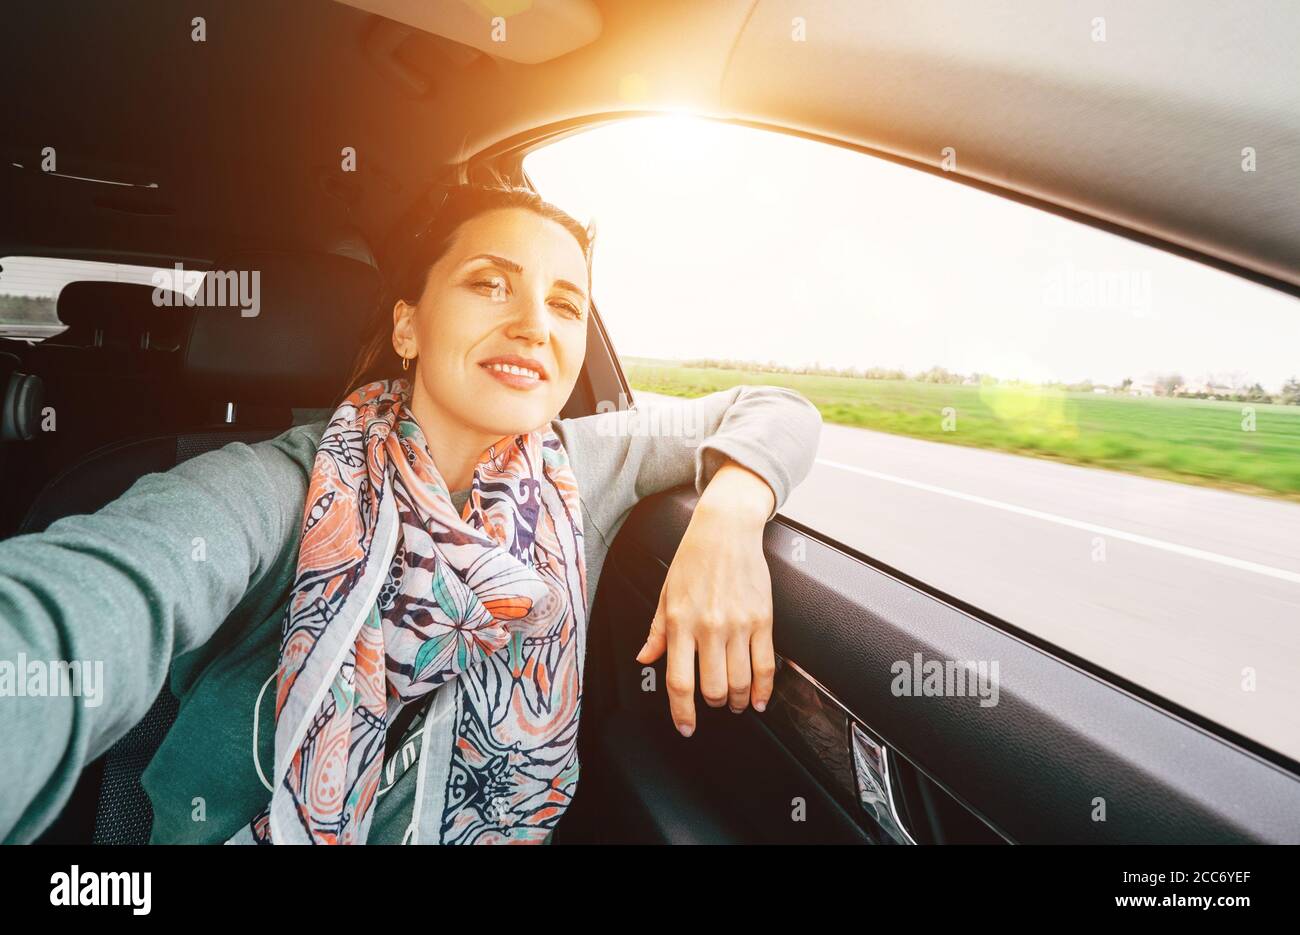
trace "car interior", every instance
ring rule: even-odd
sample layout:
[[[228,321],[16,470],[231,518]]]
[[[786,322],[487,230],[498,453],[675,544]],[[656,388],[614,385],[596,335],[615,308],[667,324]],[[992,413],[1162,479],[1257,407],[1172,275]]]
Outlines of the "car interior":
[[[1229,45],[1249,27],[1228,5],[1154,2],[1111,15],[1108,42],[1072,44],[1061,36],[1060,5],[744,0],[535,0],[530,4],[414,4],[391,0],[211,0],[198,12],[161,0],[106,4],[49,0],[6,8],[7,50],[0,67],[11,102],[0,169],[0,257],[35,256],[261,273],[260,314],[247,319],[216,307],[156,307],[149,285],[88,280],[69,283],[56,298],[61,334],[0,344],[3,440],[0,444],[0,538],[41,531],[59,517],[98,510],[143,477],[232,442],[265,440],[331,409],[383,284],[448,181],[502,178],[531,187],[521,162],[529,151],[596,125],[671,110],[829,141],[1052,211],[1300,296],[1300,227],[1295,222],[1300,126],[1293,33],[1278,29],[1246,69],[1225,70],[1213,47],[1182,37],[1176,25],[1191,9]],[[646,692],[636,655],[697,494],[681,487],[642,501],[614,542],[591,613],[581,736],[582,780],[554,843],[1275,843],[1300,841],[1300,766],[793,520],[778,515],[765,529],[779,664],[772,704],[737,716],[696,699],[700,727],[689,742],[673,730],[665,692]],[[139,780],[179,704],[166,688],[145,720],[85,770],[73,798],[40,843],[147,844],[152,816]],[[891,664],[915,656],[1001,660],[1000,704],[984,711],[960,697],[925,697],[901,706],[890,693]],[[601,319],[597,293],[584,374],[561,416],[591,415],[600,401],[634,396]],[[1235,168],[1245,145],[1271,170],[1244,179]],[[1216,148],[1229,154],[1219,175],[1200,168]],[[57,173],[41,170],[44,147],[57,151]],[[41,429],[48,408],[57,414],[57,432]],[[484,11],[510,7],[501,27]]]

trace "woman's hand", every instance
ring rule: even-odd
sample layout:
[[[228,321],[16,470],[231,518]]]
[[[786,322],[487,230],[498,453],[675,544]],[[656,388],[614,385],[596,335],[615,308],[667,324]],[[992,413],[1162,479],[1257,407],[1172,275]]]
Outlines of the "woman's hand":
[[[762,546],[763,529],[775,503],[772,489],[756,474],[731,460],[719,467],[702,494],[669,569],[646,644],[635,658],[643,664],[653,663],[667,650],[667,683],[672,717],[679,731],[688,738],[695,730],[695,653],[699,651],[700,691],[710,707],[726,705],[739,714],[752,702],[756,711],[763,711],[771,695],[775,668],[772,638],[772,604],[771,581]]]

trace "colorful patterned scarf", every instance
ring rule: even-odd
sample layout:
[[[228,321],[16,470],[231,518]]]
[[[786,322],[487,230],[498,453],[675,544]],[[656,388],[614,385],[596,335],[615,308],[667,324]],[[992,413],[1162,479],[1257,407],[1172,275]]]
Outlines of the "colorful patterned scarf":
[[[541,842],[568,806],[578,778],[576,741],[587,608],[582,523],[576,484],[564,447],[550,427],[505,439],[485,451],[475,468],[469,499],[458,516],[418,425],[408,411],[409,379],[373,382],[356,390],[338,407],[328,424],[316,455],[305,508],[298,564],[281,638],[276,699],[275,762],[271,801],[238,835],[263,843],[365,843],[380,782],[387,729],[402,708],[444,685],[456,693],[450,762],[433,772],[445,786],[440,824],[442,843]]]

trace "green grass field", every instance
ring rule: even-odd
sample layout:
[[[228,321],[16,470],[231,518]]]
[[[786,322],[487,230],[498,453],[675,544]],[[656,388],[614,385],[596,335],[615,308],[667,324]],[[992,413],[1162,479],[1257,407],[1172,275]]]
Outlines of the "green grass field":
[[[973,386],[685,367],[673,362],[624,357],[625,372],[634,389],[691,398],[742,384],[778,385],[797,390],[819,408],[825,421],[942,442],[992,449],[1261,495],[1300,500],[1300,406],[1254,404],[1254,431],[1243,430],[1245,403],[1189,399],[1115,396],[999,386]],[[956,428],[945,432],[945,409],[951,407]]]

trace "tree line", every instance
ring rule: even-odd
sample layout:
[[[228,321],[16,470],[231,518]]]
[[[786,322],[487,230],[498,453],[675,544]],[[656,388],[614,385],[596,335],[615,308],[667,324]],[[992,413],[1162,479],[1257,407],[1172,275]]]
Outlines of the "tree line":
[[[993,385],[1025,385],[1042,386],[1072,392],[1094,392],[1101,389],[1112,393],[1131,394],[1136,383],[1128,377],[1116,386],[1086,380],[1075,383],[1052,382],[1032,385],[1020,380],[1005,380],[983,373],[960,374],[938,366],[911,373],[897,368],[875,367],[828,367],[815,363],[811,365],[790,365],[766,362],[718,358],[695,358],[681,362],[687,367],[851,378],[855,379],[905,381],[938,384]],[[1270,402],[1289,405],[1300,405],[1300,379],[1294,376],[1284,383],[1280,393],[1270,394],[1257,382],[1248,387],[1235,387],[1216,392],[1190,389],[1181,374],[1171,373],[1158,376],[1150,386],[1151,395],[1222,399],[1245,402]]]

